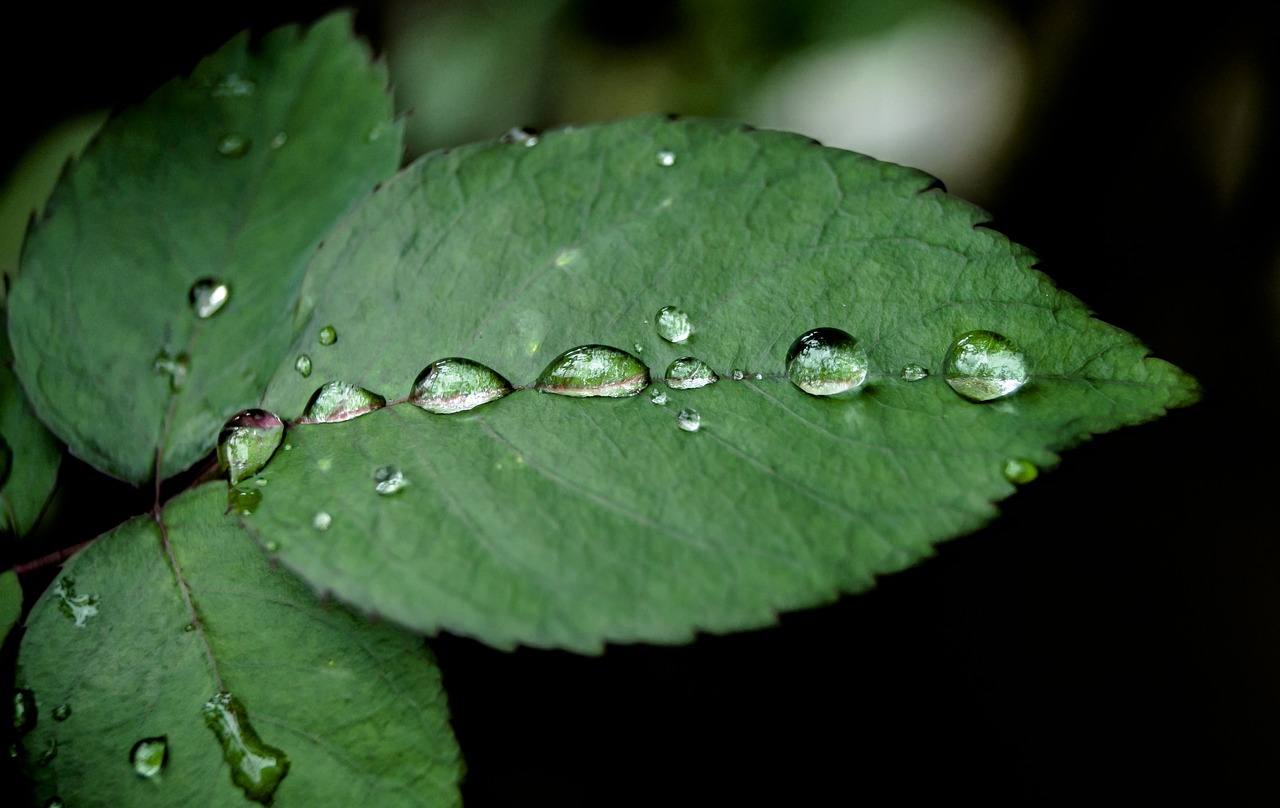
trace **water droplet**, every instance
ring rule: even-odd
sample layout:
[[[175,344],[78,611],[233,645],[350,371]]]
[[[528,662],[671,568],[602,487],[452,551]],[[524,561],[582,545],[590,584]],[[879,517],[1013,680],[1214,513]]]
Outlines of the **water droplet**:
[[[263,804],[269,804],[276,789],[289,770],[290,761],[284,752],[263,742],[249,722],[246,710],[237,698],[226,692],[218,692],[201,709],[206,724],[214,733],[223,749],[224,758],[230,766],[232,782],[244,791],[246,797]]]
[[[98,599],[96,595],[76,595],[75,590],[75,579],[64,575],[59,581],[54,590],[55,594],[59,599],[59,607],[63,614],[74,620],[76,628],[84,628],[87,620],[98,614]]]
[[[990,401],[1010,395],[1023,386],[1030,376],[1025,356],[1008,338],[991,331],[977,330],[968,332],[958,337],[947,352],[943,365],[943,375],[948,384],[963,397],[976,402]]]
[[[329,382],[316,390],[304,410],[303,423],[332,423],[350,420],[366,413],[383,408],[387,402],[382,396],[350,383],[342,382]]]
[[[199,318],[206,319],[218,313],[227,303],[229,296],[229,288],[226,284],[210,278],[203,278],[195,282],[190,288],[188,297],[193,310]]]
[[[59,722],[67,720],[72,715],[72,708],[66,702],[55,707],[52,713],[54,720]]]
[[[332,518],[328,512],[320,511],[313,516],[312,524],[315,529],[320,531],[324,531],[328,529],[332,522]]]
[[[500,142],[505,143],[509,143],[531,147],[535,145],[539,142],[539,134],[537,130],[529,127],[513,127],[500,137]]]
[[[256,511],[262,499],[262,492],[256,489],[248,489],[232,486],[228,490],[228,512],[234,512],[246,517]]]
[[[736,368],[731,371],[731,378],[736,381],[742,381],[745,377],[746,373],[742,370]]]
[[[603,345],[585,345],[568,350],[551,361],[535,382],[535,388],[544,392],[573,397],[623,397],[636,395],[649,384],[649,369],[635,356],[619,349]]]
[[[803,334],[795,340],[789,349],[786,358],[787,372],[792,382],[804,392],[817,396],[829,396],[856,389],[862,385],[868,372],[869,362],[866,352],[849,333],[834,328],[817,328]]]
[[[681,343],[688,339],[692,331],[692,324],[687,314],[680,308],[673,306],[665,306],[656,314],[655,323],[657,332],[663,339],[673,343]]]
[[[249,152],[252,142],[249,138],[237,133],[226,133],[219,138],[216,145],[217,152],[226,158],[240,158]]]
[[[665,406],[668,400],[668,397],[665,391],[656,388],[651,395],[651,403],[660,406]]]
[[[130,752],[130,759],[135,772],[141,777],[149,779],[158,775],[167,762],[168,755],[167,736],[160,736],[141,739],[135,743]]]
[[[1035,480],[1038,476],[1039,471],[1036,465],[1030,461],[1022,458],[1010,458],[1005,463],[1003,471],[1006,478],[1009,482],[1020,485],[1026,484]]]
[[[664,379],[667,386],[676,389],[697,389],[717,382],[720,378],[706,363],[693,357],[682,357],[673,361],[667,368]]]
[[[28,733],[35,727],[38,716],[38,710],[34,692],[28,689],[16,689],[14,693],[13,710],[13,719],[14,739]]]
[[[190,622],[184,626],[184,632],[193,632],[196,630],[196,626],[194,622]]]
[[[37,760],[38,765],[42,766],[46,766],[56,759],[58,752],[58,747],[56,739],[50,739],[44,750],[38,755]]]
[[[928,376],[928,370],[921,365],[916,363],[911,363],[904,366],[901,371],[901,378],[906,381],[911,382],[922,380]]]
[[[677,416],[677,422],[680,429],[690,432],[695,432],[699,430],[701,426],[701,417],[697,410],[689,408],[680,410]]]
[[[248,409],[233,416],[225,424],[220,432],[217,447],[217,454],[220,470],[227,472],[230,485],[235,486],[241,481],[255,474],[265,466],[283,439],[285,425],[277,415],[261,409]]]
[[[294,368],[301,376],[305,378],[309,377],[312,371],[312,361],[308,354],[300,354],[295,361]]]
[[[264,548],[267,552],[276,553],[280,550],[280,545],[278,541],[273,540],[269,540],[264,543]]]
[[[242,77],[235,73],[230,73],[212,86],[211,93],[214,97],[242,97],[250,95],[254,92],[255,86],[251,80]]]
[[[644,351],[643,347],[638,341],[633,344],[633,352],[638,355]]]
[[[364,136],[364,141],[367,143],[373,143],[380,139],[384,130],[384,123],[378,123],[369,129]]]
[[[335,343],[337,339],[337,333],[335,328],[331,325],[327,325],[318,331],[318,340],[319,344],[327,346]]]
[[[173,356],[162,350],[153,360],[152,368],[157,373],[168,376],[170,390],[175,393],[180,391],[184,383],[189,367],[189,358],[187,354],[183,353]]]
[[[50,798],[43,804],[42,808],[65,808],[65,803],[60,797],[56,796]]]
[[[674,152],[667,150],[659,150],[656,155],[656,161],[661,166],[668,167],[674,165],[676,158]]]
[[[280,130],[269,142],[269,148],[273,150],[279,150],[287,141],[288,137],[286,132]]]
[[[419,375],[414,383],[408,398],[409,402],[429,412],[436,413],[453,413],[466,411],[510,394],[514,390],[507,380],[489,367],[465,358],[452,357],[438,360],[427,366]]]
[[[380,495],[390,495],[396,493],[407,485],[407,481],[400,469],[393,465],[386,465],[375,470],[373,477],[375,484],[375,491]]]

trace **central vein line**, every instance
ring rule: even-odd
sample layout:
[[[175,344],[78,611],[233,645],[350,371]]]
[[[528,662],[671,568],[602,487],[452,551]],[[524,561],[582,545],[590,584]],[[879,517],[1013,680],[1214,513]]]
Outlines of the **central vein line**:
[[[152,515],[159,529],[162,542],[172,570],[179,585],[180,591],[192,618],[191,622],[200,637],[206,653],[211,671],[215,679],[217,690],[225,693],[226,688],[206,632],[191,594],[191,590],[183,575],[167,531],[167,526],[163,518],[163,510],[157,505]]]

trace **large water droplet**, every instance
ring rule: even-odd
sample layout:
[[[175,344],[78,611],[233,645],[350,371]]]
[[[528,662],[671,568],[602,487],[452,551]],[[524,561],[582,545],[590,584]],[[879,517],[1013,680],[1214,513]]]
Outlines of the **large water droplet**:
[[[98,599],[96,595],[76,595],[75,590],[75,580],[67,575],[59,580],[54,589],[54,593],[59,599],[59,608],[65,616],[73,619],[77,628],[84,628],[87,620],[98,614]]]
[[[305,378],[309,377],[312,371],[312,361],[308,354],[300,354],[295,361],[294,368],[301,376]]]
[[[34,692],[28,689],[16,689],[14,693],[13,708],[13,737],[17,738],[30,732],[36,726],[38,715],[38,709]]]
[[[665,306],[656,314],[655,323],[657,333],[664,339],[673,343],[681,343],[688,339],[692,331],[692,326],[689,316],[681,309],[674,306]]]
[[[624,397],[636,395],[649,384],[649,370],[637,357],[614,347],[602,345],[587,345],[571,349],[552,360],[535,382],[535,387],[540,391],[572,397]]]
[[[273,794],[288,771],[290,763],[284,752],[263,742],[249,722],[246,711],[238,699],[226,692],[218,692],[201,708],[205,723],[214,733],[223,749],[224,758],[230,766],[233,783],[244,791],[247,797],[263,804],[269,804]]]
[[[55,707],[52,713],[54,720],[59,722],[64,721],[70,717],[72,713],[71,705],[64,703]]]
[[[438,360],[430,364],[417,377],[408,398],[409,402],[429,412],[436,413],[454,413],[469,410],[507,395],[513,391],[511,384],[502,376],[487,366],[464,358],[452,357]]]
[[[1039,471],[1036,465],[1030,461],[1022,458],[1011,458],[1006,461],[1003,469],[1004,475],[1009,482],[1020,485],[1026,484],[1035,480],[1038,476]]]
[[[330,526],[332,522],[332,518],[330,514],[324,511],[319,511],[314,516],[312,522],[313,527],[319,531],[326,531]]]
[[[197,317],[204,319],[211,317],[223,308],[229,299],[229,285],[210,278],[205,278],[196,281],[191,287],[188,295],[190,304]]]
[[[656,155],[656,161],[661,166],[668,167],[674,165],[676,160],[676,156],[674,152],[667,150],[659,150]]]
[[[509,143],[531,147],[535,145],[539,142],[539,134],[537,130],[529,127],[513,127],[500,137],[500,142]]]
[[[921,365],[916,363],[911,363],[904,366],[901,371],[901,378],[906,381],[911,382],[922,380],[928,376],[928,370]]]
[[[317,337],[319,344],[326,346],[335,344],[337,338],[337,333],[335,328],[331,324],[320,329]]]
[[[407,481],[400,469],[392,464],[376,468],[373,477],[375,484],[375,491],[380,495],[390,495],[396,493],[407,485]]]
[[[342,382],[329,382],[321,387],[313,394],[304,411],[303,421],[307,423],[331,423],[349,420],[384,407],[386,402],[382,396],[350,383]]]
[[[869,362],[866,352],[849,333],[834,328],[817,328],[803,334],[795,340],[788,351],[786,359],[787,372],[792,382],[804,392],[817,396],[829,396],[856,389],[862,385],[867,375]]]
[[[695,432],[699,430],[701,426],[701,416],[697,410],[689,408],[681,409],[677,416],[677,423],[680,429],[690,432]]]
[[[682,357],[673,361],[667,368],[664,379],[667,386],[676,389],[697,389],[717,382],[720,378],[707,363],[693,357]]]
[[[232,486],[255,474],[265,466],[283,439],[285,425],[277,415],[261,409],[249,409],[235,415],[227,421],[220,432],[217,447],[217,455],[220,469],[228,474],[229,481]]]
[[[130,759],[135,772],[141,777],[149,779],[159,774],[167,762],[168,754],[167,735],[141,739],[135,743],[130,752]]]
[[[252,142],[250,138],[238,133],[225,133],[217,140],[216,147],[218,153],[227,158],[240,158],[249,152]]]
[[[189,357],[185,352],[174,356],[162,350],[153,360],[152,368],[157,373],[162,374],[168,377],[170,390],[175,393],[180,391],[184,383],[189,367]]]
[[[948,384],[961,396],[976,402],[990,401],[1010,395],[1023,386],[1030,376],[1025,355],[1007,338],[992,331],[976,330],[965,333],[957,338],[948,351],[943,364],[943,375]]]

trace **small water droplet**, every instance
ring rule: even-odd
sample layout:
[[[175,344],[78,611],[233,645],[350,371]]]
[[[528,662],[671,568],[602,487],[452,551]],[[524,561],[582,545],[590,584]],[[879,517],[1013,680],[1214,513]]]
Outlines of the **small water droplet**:
[[[225,133],[217,140],[216,147],[218,153],[227,158],[240,158],[248,153],[252,144],[251,139],[238,133]]]
[[[384,496],[393,494],[401,490],[407,485],[407,481],[400,469],[393,465],[386,465],[376,469],[373,476],[376,493]]]
[[[697,410],[689,408],[681,409],[677,416],[677,422],[680,429],[689,432],[697,432],[701,426],[701,417]]]
[[[666,370],[664,380],[668,387],[675,389],[697,389],[717,382],[720,378],[707,363],[693,357],[681,357],[673,361]]]
[[[535,145],[539,142],[539,134],[537,130],[529,127],[513,127],[500,137],[500,142],[521,145],[527,147],[531,147]]]
[[[324,511],[319,511],[313,516],[312,525],[316,530],[323,531],[327,530],[330,526],[332,522],[332,518],[330,514]]]
[[[168,376],[170,390],[176,393],[182,389],[189,367],[189,358],[187,354],[183,353],[173,356],[162,350],[153,360],[152,368],[157,373]]]
[[[41,751],[37,758],[37,763],[41,766],[46,766],[56,759],[58,752],[58,747],[56,739],[50,739],[45,749]]]
[[[229,298],[229,289],[228,285],[211,278],[203,278],[195,282],[190,288],[188,296],[190,304],[197,317],[204,319],[211,317],[220,311],[225,305]]]
[[[928,370],[921,365],[916,363],[911,363],[904,366],[901,371],[901,378],[906,381],[911,382],[922,380],[928,376]]]
[[[302,421],[306,423],[333,423],[347,421],[384,407],[386,402],[384,397],[353,384],[335,381],[326,384],[317,389],[304,409]]]
[[[638,355],[644,351],[643,347],[638,341],[633,344],[633,352]]]
[[[741,381],[745,379],[745,371],[736,368],[731,371],[731,378],[736,381]]]
[[[13,712],[12,711],[14,733],[13,737],[17,738],[30,732],[36,726],[38,715],[38,709],[34,692],[28,689],[14,689]]]
[[[659,150],[656,155],[656,161],[661,166],[668,167],[674,165],[676,160],[676,156],[674,152],[667,150]]]
[[[230,766],[232,782],[244,791],[246,797],[263,804],[270,804],[272,796],[289,769],[290,763],[284,752],[263,742],[250,723],[245,709],[238,699],[226,692],[218,692],[201,709],[206,724],[214,733],[223,749],[224,758]]]
[[[280,130],[269,142],[269,148],[273,150],[279,150],[287,141],[288,137],[286,132]]]
[[[445,414],[466,411],[505,396],[513,392],[513,387],[506,379],[486,365],[463,358],[452,357],[435,361],[426,367],[415,380],[408,398],[409,402],[428,412]]]
[[[867,375],[869,362],[866,352],[849,333],[833,328],[817,328],[803,334],[794,341],[786,356],[787,372],[792,382],[804,392],[817,396],[829,396],[856,389],[862,385]]]
[[[673,343],[681,343],[688,339],[692,331],[692,325],[689,317],[683,310],[675,306],[665,306],[657,314],[655,320],[656,331],[663,339]]]
[[[280,548],[280,543],[274,540],[269,540],[264,543],[264,548],[267,552],[274,553],[278,552]]]
[[[656,388],[652,393],[650,399],[653,404],[660,406],[665,406],[668,400],[668,397],[665,391]]]
[[[568,350],[551,361],[535,382],[535,387],[542,392],[574,397],[624,397],[636,395],[649,385],[649,369],[635,356],[619,349],[603,345],[585,345]]]
[[[335,328],[331,324],[320,329],[317,337],[319,344],[326,346],[333,345],[337,339],[337,333]]]
[[[84,628],[87,620],[98,614],[98,599],[96,595],[76,595],[75,590],[75,580],[68,576],[63,576],[53,590],[59,599],[59,607],[64,615],[74,620],[76,628]]]
[[[242,77],[235,73],[230,73],[211,87],[211,95],[215,97],[242,97],[252,95],[255,89],[255,84],[250,80]]]
[[[66,702],[55,707],[52,713],[54,720],[59,722],[67,720],[72,715],[72,708]]]
[[[1025,355],[1007,337],[991,331],[975,330],[959,336],[949,349],[944,360],[942,372],[945,380],[962,397],[977,402],[995,400],[1012,394],[1024,385],[1030,376]]]
[[[230,484],[234,487],[241,481],[255,474],[264,467],[281,443],[284,433],[284,424],[277,415],[261,409],[249,409],[236,414],[226,422],[219,434],[217,446],[217,454],[220,470],[227,473]]]
[[[60,797],[56,796],[48,798],[41,808],[65,808],[65,803]]]
[[[1010,458],[1005,463],[1003,471],[1006,478],[1009,482],[1020,485],[1026,484],[1035,480],[1038,476],[1039,471],[1036,465],[1030,461],[1022,458]]]
[[[152,778],[159,774],[167,762],[168,756],[167,735],[141,739],[135,743],[130,752],[130,759],[134,769],[138,776],[148,779]]]
[[[294,365],[295,370],[304,378],[309,377],[312,371],[312,361],[308,354],[300,354],[296,359]]]
[[[184,625],[184,632],[194,632],[196,629],[196,625],[192,622]]]
[[[256,489],[246,489],[231,485],[228,490],[228,512],[233,512],[243,516],[249,516],[256,511],[262,500],[262,492]]]

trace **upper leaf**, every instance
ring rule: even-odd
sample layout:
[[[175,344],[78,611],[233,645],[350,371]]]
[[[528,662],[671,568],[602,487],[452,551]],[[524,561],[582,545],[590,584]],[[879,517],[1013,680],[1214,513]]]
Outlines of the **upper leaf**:
[[[32,609],[20,652],[20,686],[34,692],[39,721],[22,742],[41,800],[57,795],[68,805],[157,806],[244,806],[248,803],[203,708],[217,693],[228,692],[244,710],[241,723],[256,732],[258,742],[288,757],[287,771],[273,792],[259,789],[257,799],[279,806],[376,805],[431,806],[459,804],[460,764],[437,667],[419,639],[388,626],[372,625],[342,609],[323,606],[289,573],[271,568],[242,533],[223,523],[224,488],[216,483],[179,496],[165,507],[162,523],[145,516],[127,522],[76,555]],[[168,760],[151,778],[136,771],[129,755],[139,740],[165,738]]]
[[[141,105],[114,117],[63,179],[24,247],[22,271],[12,291],[10,323],[18,373],[38,413],[77,455],[113,475],[135,483],[181,471],[210,450],[223,419],[257,400],[289,337],[290,316],[308,256],[337,218],[359,197],[395,169],[401,156],[401,126],[392,123],[385,66],[370,63],[368,51],[351,33],[348,14],[323,19],[303,34],[295,26],[275,30],[251,47],[247,33],[238,36],[184,77],[168,83]],[[202,320],[190,300],[192,286],[203,279],[227,286],[229,296],[219,313]]]
[[[800,139],[712,122],[643,119],[545,134],[535,145],[488,143],[425,157],[381,188],[327,239],[304,283],[292,350],[273,379],[263,406],[296,417],[318,384],[339,379],[385,396],[392,405],[346,423],[294,426],[265,471],[262,505],[243,522],[289,566],[321,589],[419,630],[449,629],[501,646],[523,643],[594,650],[605,640],[678,641],[699,629],[721,631],[769,624],[778,610],[815,604],[871,585],[876,575],[905,567],[929,553],[933,543],[979,527],[1013,489],[1003,470],[1011,458],[1051,467],[1058,451],[1088,435],[1147,420],[1195,398],[1195,383],[1124,332],[1093,319],[1083,305],[1032,268],[1032,254],[985,227],[981,211],[932,189],[930,176]],[[694,354],[726,379],[702,389],[665,390],[665,406],[648,397],[572,400],[525,388],[465,414],[430,414],[403,402],[420,370],[441,357],[467,357],[526,388],[553,357],[574,346],[604,343],[643,357],[656,380],[674,358]],[[1013,398],[979,404],[960,397],[936,374],[953,340],[974,328],[997,331],[1025,350],[1033,377]],[[807,395],[783,372],[789,344],[820,325],[850,331],[869,356],[867,386],[832,399]],[[669,304],[685,310],[695,329],[687,342],[672,345],[655,332],[655,315]],[[379,489],[392,465],[405,482],[391,494]],[[696,408],[702,428],[693,433],[676,413]],[[935,372],[915,382],[901,375],[909,363]]]

